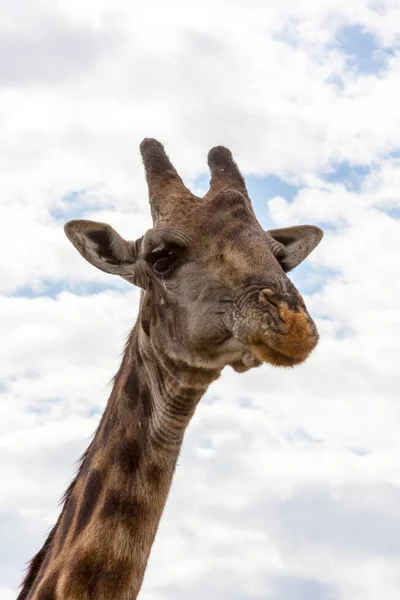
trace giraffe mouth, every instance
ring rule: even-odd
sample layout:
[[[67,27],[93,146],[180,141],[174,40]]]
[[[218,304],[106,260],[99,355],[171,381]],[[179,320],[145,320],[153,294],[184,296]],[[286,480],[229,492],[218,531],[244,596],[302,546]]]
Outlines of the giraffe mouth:
[[[250,348],[252,353],[259,361],[272,364],[273,366],[290,367],[303,363],[309,355],[309,351],[297,356],[290,356],[274,349],[265,342],[259,343],[251,343]]]

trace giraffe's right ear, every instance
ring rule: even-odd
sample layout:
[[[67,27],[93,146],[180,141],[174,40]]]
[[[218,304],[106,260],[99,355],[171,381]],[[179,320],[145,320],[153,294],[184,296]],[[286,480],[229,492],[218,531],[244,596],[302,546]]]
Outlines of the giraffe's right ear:
[[[135,242],[127,241],[123,238],[108,224],[86,220],[73,220],[66,223],[64,227],[65,232],[68,238],[84,258],[94,266],[105,272],[120,276],[135,284],[135,265],[137,258],[139,242]]]

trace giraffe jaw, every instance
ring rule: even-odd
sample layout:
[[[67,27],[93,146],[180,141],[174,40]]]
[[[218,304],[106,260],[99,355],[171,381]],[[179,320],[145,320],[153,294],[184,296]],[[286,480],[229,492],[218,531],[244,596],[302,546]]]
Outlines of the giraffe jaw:
[[[270,364],[273,366],[290,368],[302,363],[308,358],[310,352],[308,351],[294,357],[277,350],[263,340],[256,340],[246,343],[246,350],[240,359],[233,361],[230,365],[235,371],[241,373],[260,366],[265,363]]]

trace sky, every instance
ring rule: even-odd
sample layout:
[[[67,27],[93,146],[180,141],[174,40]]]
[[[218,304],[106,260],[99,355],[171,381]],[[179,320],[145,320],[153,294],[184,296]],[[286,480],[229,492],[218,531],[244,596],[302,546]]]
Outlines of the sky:
[[[80,258],[62,232],[65,220],[81,217],[108,222],[128,239],[136,239],[151,226],[145,182],[138,146],[145,135],[161,140],[186,183],[198,194],[207,190],[206,152],[218,143],[230,147],[244,175],[261,225],[268,228],[310,223],[324,228],[325,238],[308,260],[291,274],[320,330],[321,342],[307,363],[289,371],[265,366],[241,375],[228,368],[203,398],[188,430],[140,596],[141,600],[261,600],[397,600],[400,587],[400,404],[399,400],[400,308],[399,250],[400,228],[400,6],[397,0],[205,0],[201,2],[109,0],[0,0],[0,397],[0,598],[13,600],[26,563],[40,547],[59,512],[59,500],[99,420],[110,392],[109,382],[118,367],[125,337],[137,318],[138,290],[97,270]]]

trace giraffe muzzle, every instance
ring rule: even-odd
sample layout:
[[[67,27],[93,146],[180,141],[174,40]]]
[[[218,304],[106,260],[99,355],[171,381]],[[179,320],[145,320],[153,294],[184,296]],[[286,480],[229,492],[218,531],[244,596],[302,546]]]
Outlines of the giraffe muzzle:
[[[304,362],[317,345],[319,337],[315,324],[309,315],[299,293],[297,303],[290,302],[290,307],[286,297],[266,288],[261,291],[258,298],[259,303],[264,310],[260,320],[247,338],[247,342],[253,355],[261,362],[267,362],[277,366],[292,366]],[[279,327],[271,327],[270,320],[265,317],[274,316],[274,322],[279,321]]]

